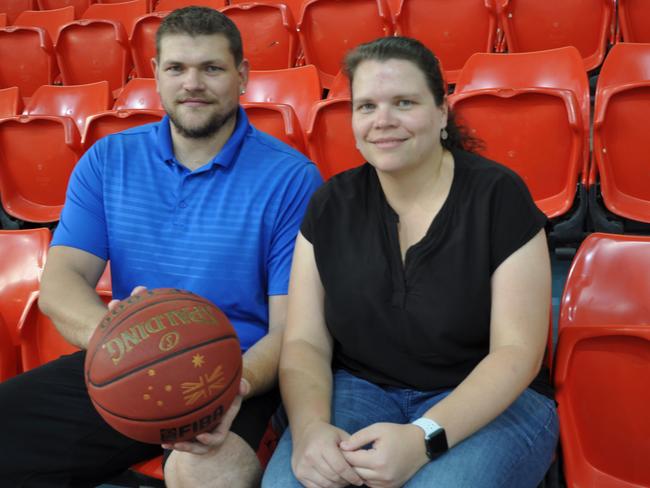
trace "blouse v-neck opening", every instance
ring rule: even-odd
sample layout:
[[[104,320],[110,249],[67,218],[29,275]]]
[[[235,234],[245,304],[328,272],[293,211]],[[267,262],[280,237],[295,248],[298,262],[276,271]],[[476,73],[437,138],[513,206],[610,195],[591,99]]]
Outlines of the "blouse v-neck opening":
[[[375,181],[378,186],[378,192],[384,211],[384,221],[387,227],[389,237],[391,241],[391,251],[394,259],[396,253],[402,273],[407,277],[409,271],[417,262],[418,256],[424,252],[435,239],[435,232],[436,228],[442,226],[452,206],[456,190],[458,180],[457,175],[458,168],[453,151],[450,151],[453,163],[452,180],[448,193],[443,203],[438,211],[431,221],[425,233],[422,238],[407,248],[402,261],[401,248],[399,238],[398,226],[400,219],[398,214],[392,207],[388,201],[382,187],[378,176],[375,169],[374,173]]]

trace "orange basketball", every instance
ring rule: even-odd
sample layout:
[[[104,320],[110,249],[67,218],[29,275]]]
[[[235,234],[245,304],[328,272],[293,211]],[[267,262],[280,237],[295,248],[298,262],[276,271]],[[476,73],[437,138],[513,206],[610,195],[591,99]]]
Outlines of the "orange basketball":
[[[85,378],[90,397],[99,414],[116,430],[136,440],[157,444],[190,440],[200,433],[213,430],[218,424],[238,392],[242,368],[242,360],[240,346],[236,333],[226,316],[211,302],[190,292],[176,289],[153,289],[138,293],[119,303],[115,309],[107,313],[90,340],[85,361]]]

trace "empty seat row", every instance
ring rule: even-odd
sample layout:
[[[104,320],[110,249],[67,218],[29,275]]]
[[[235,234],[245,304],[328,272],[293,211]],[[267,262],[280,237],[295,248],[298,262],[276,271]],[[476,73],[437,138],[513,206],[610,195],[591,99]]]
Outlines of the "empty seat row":
[[[124,3],[130,0],[87,0],[0,0],[0,16],[5,16],[7,25],[17,25],[23,12],[38,11],[48,11],[55,10],[70,6],[73,7],[75,18],[81,18],[82,14],[92,5],[97,4],[104,5],[118,3]],[[146,11],[166,11],[192,5],[202,5],[217,9],[223,8],[228,5],[228,0],[146,0]],[[99,7],[100,10],[104,7]]]
[[[119,11],[111,18],[97,18],[94,12],[89,13],[90,18],[72,21],[61,25],[53,21],[49,25],[42,21],[40,26],[13,26],[0,28],[0,88],[19,86],[23,97],[29,97],[38,86],[55,83],[59,79],[64,84],[83,84],[107,79],[116,95],[132,72],[139,77],[153,77],[152,60],[155,55],[155,33],[166,12],[156,12],[128,20]],[[298,41],[295,29],[284,5],[272,6],[261,5],[250,11],[248,4],[223,9],[241,29],[247,56],[253,69],[287,68],[293,66],[297,55]],[[98,7],[121,7],[126,4],[93,4],[88,10]],[[142,8],[144,0],[134,0],[133,4]],[[69,7],[65,12],[68,16],[71,12]],[[260,29],[258,25],[265,25],[266,29]]]
[[[626,44],[615,45],[606,61],[598,84],[594,122],[594,152],[590,151],[590,111],[588,82],[577,49],[570,47],[533,53],[511,54],[474,54],[459,75],[456,91],[448,99],[460,122],[484,143],[483,154],[512,168],[524,178],[537,204],[553,222],[553,235],[560,241],[580,241],[585,230],[586,217],[589,211],[596,230],[612,230],[606,226],[613,219],[603,215],[601,202],[615,218],[650,224],[650,176],[647,171],[648,154],[643,121],[650,108],[649,44]],[[247,93],[240,99],[254,124],[307,154],[315,161],[326,178],[340,171],[363,163],[363,157],[357,150],[351,130],[349,92],[345,89],[324,101],[320,99],[321,87],[315,67],[307,66],[284,70],[251,72]],[[136,79],[129,84],[110,111],[110,94],[105,82],[91,86],[101,94],[87,95],[87,101],[67,99],[63,106],[54,101],[48,106],[46,93],[69,92],[72,87],[42,87],[25,108],[24,114],[39,115],[73,116],[79,129],[79,147],[86,148],[99,137],[122,128],[159,119],[162,114],[154,80]],[[10,120],[14,132],[22,125],[25,137],[29,137],[24,118]],[[55,123],[59,137],[63,137],[66,123]],[[31,156],[19,145],[15,150],[25,159]],[[71,149],[76,143],[73,135],[65,139]],[[9,130],[6,122],[0,125],[0,134]],[[615,231],[624,231],[622,222]]]
[[[273,69],[290,67],[303,62],[317,66],[324,86],[329,88],[339,70],[344,53],[355,45],[378,37],[399,34],[418,38],[438,55],[450,83],[454,83],[463,65],[472,54],[478,52],[526,52],[572,45],[578,49],[586,69],[591,70],[600,65],[605,55],[608,43],[616,38],[615,6],[613,0],[570,1],[551,3],[532,0],[459,0],[455,2],[424,0],[308,0],[300,3],[299,17],[295,16],[296,4],[289,5],[272,2],[234,2],[220,9],[237,24],[242,33],[246,55],[254,69]],[[138,15],[145,13],[147,0],[134,0],[117,4],[91,4],[83,14],[84,18],[119,20],[125,26],[125,35],[133,40],[136,34],[131,27],[136,25]],[[628,13],[623,35],[623,40],[637,40],[638,34],[650,30],[632,14]],[[151,76],[149,65],[153,49],[151,29],[155,26],[151,25],[146,28],[149,46],[147,54],[139,65],[135,54],[137,75],[141,77]],[[155,9],[173,8],[183,4],[164,3],[183,0],[162,0]],[[134,50],[145,49],[139,40]]]

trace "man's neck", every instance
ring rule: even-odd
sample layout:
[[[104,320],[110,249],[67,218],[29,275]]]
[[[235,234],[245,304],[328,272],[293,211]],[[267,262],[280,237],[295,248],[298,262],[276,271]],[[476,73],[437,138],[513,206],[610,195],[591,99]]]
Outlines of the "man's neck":
[[[184,166],[193,171],[206,164],[214,158],[221,150],[234,131],[236,123],[236,117],[233,117],[220,128],[214,135],[203,138],[190,138],[180,135],[172,123],[171,126],[171,135],[174,154],[177,160]]]

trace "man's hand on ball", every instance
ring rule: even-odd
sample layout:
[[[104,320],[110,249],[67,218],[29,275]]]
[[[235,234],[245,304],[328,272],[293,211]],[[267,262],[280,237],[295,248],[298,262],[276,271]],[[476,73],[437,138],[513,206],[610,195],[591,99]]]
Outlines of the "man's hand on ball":
[[[219,448],[224,442],[230,431],[231,425],[239,411],[244,397],[247,395],[250,389],[250,385],[246,379],[241,378],[239,393],[235,398],[216,429],[209,433],[204,433],[197,435],[194,441],[162,444],[162,448],[169,449],[201,455],[206,454]]]
[[[112,311],[120,302],[120,300],[114,299],[107,304],[107,306],[109,311]],[[132,291],[130,295],[131,296],[139,292],[146,290],[146,287],[142,286],[136,286]]]

